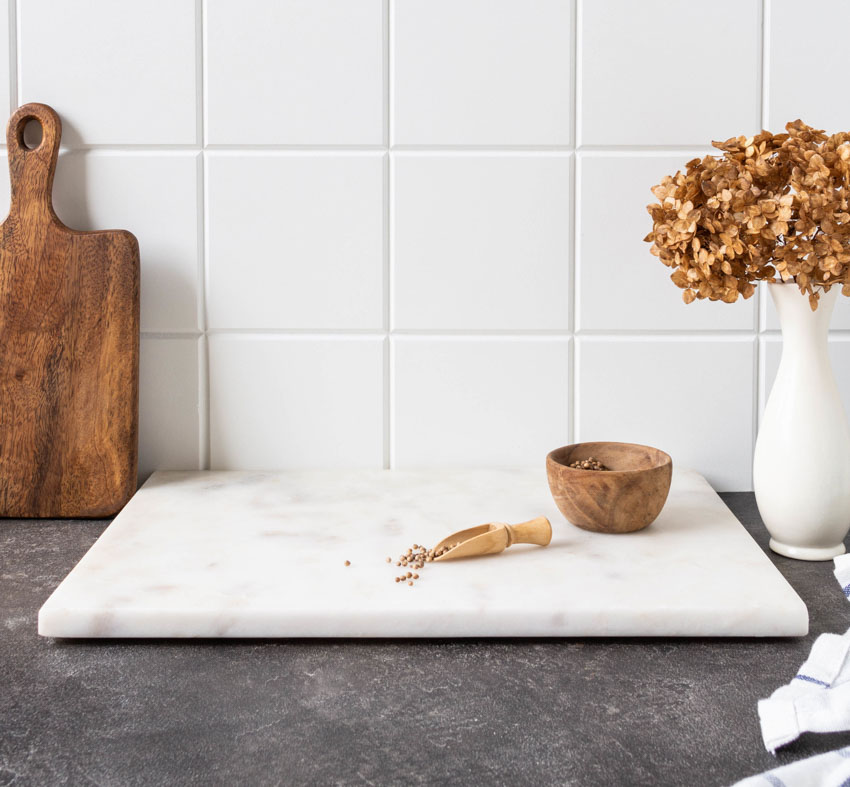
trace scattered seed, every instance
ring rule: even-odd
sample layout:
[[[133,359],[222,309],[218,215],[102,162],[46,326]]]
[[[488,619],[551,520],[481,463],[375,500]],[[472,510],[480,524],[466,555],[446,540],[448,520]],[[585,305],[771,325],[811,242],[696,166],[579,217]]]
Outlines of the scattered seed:
[[[344,564],[347,567],[351,565],[351,564],[349,560],[346,560]]]
[[[408,585],[411,586],[413,585],[413,582],[412,581],[408,581]]]

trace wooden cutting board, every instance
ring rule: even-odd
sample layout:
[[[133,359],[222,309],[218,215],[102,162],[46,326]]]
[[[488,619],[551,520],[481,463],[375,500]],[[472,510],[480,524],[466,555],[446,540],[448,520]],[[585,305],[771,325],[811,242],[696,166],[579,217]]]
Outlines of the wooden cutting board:
[[[34,102],[20,107],[8,121],[7,138],[11,186],[11,212],[0,227],[0,517],[93,517],[113,515],[135,491],[137,470],[139,322],[139,252],[136,237],[124,230],[85,232],[71,230],[58,219],[52,207],[52,188],[61,134],[61,122],[54,109]],[[42,127],[42,142],[31,150],[24,141],[24,126],[35,119]]]

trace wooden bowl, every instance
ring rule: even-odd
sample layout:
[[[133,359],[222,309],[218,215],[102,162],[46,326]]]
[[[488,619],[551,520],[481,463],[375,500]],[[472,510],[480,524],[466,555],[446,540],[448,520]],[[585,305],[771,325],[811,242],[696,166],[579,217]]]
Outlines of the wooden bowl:
[[[570,445],[552,451],[547,457],[547,472],[550,489],[557,506],[569,522],[586,530],[608,533],[627,533],[645,528],[657,518],[668,496],[672,474],[672,459],[668,454],[655,448],[636,444],[613,442],[589,442]],[[609,469],[605,471],[586,470],[570,468],[569,463],[594,457]]]

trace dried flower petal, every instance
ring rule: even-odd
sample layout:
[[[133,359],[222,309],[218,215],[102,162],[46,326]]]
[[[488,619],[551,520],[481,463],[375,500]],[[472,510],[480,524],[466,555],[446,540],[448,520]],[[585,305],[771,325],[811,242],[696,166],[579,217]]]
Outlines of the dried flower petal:
[[[850,296],[850,133],[844,132],[830,136],[797,120],[787,124],[784,135],[763,131],[753,137],[740,137],[713,143],[722,155],[691,159],[683,171],[663,178],[651,191],[658,201],[647,206],[654,228],[644,239],[652,244],[651,253],[672,269],[671,280],[682,289],[686,304],[700,298],[734,303],[739,296],[750,298],[759,280],[794,281],[816,310],[820,292],[840,283],[843,294]]]

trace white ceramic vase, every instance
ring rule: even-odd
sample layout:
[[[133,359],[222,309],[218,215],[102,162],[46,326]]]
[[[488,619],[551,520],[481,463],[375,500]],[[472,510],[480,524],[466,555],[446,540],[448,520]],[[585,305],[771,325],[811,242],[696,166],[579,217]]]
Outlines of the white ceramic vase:
[[[812,312],[807,298],[794,283],[769,283],[768,288],[778,312],[783,340],[781,362],[761,422],[755,449],[753,474],[754,488],[759,511],[771,536],[770,548],[779,554],[803,560],[827,560],[846,551],[842,542],[850,529],[850,428],[831,367],[827,343],[830,318],[840,291],[840,285],[821,295],[818,309]]]

